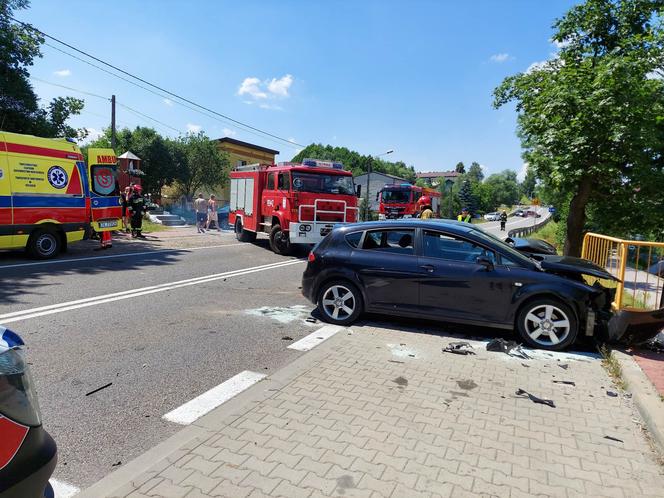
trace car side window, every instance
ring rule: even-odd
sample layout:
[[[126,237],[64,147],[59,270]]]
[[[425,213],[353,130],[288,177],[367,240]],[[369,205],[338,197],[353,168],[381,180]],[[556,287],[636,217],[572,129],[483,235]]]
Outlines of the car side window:
[[[278,189],[281,190],[289,190],[289,186],[288,173],[279,173],[278,178]]]
[[[467,240],[459,238],[455,236],[432,231],[424,231],[424,240],[423,255],[429,257],[457,261],[471,262],[475,263],[478,257],[485,257],[495,264],[496,262],[496,256],[494,252]]]
[[[397,230],[380,230],[367,232],[363,245],[363,249],[402,254],[414,254],[414,230]]]
[[[501,254],[500,259],[500,263],[502,266],[515,267],[521,267],[522,265],[516,262]]]
[[[269,173],[268,176],[267,186],[267,190],[274,190],[275,182],[275,177],[274,179],[275,173]]]
[[[347,234],[345,238],[348,244],[352,246],[353,248],[357,248],[358,247],[363,234],[363,232],[355,232],[353,233]]]

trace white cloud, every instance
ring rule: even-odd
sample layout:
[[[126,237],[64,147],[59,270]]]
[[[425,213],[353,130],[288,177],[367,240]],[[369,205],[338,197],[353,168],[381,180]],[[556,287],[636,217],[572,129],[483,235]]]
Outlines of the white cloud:
[[[254,77],[248,77],[243,80],[238,90],[238,95],[248,95],[255,99],[266,99],[268,96],[266,92],[260,89],[261,82],[258,78]]]
[[[544,60],[546,61],[540,61],[534,62],[526,69],[525,73],[528,74],[534,71],[538,71],[540,70],[547,69],[550,62],[549,60]]]
[[[267,103],[267,101],[274,100],[282,100],[290,97],[290,89],[294,81],[294,76],[287,74],[279,78],[274,78],[262,81],[256,77],[248,77],[243,80],[238,89],[237,95],[246,97],[243,103],[250,105],[260,101],[259,107],[264,109],[283,110],[279,105]]]
[[[237,133],[235,130],[228,128],[223,128],[222,132],[224,136],[229,137],[231,137],[237,135]]]
[[[66,77],[71,75],[71,71],[68,69],[61,69],[63,70],[58,70],[54,72],[54,75],[61,77]]]
[[[572,40],[566,39],[568,40],[559,41],[551,39],[551,43],[558,49],[562,49],[565,48],[570,45],[571,41]]]
[[[522,167],[521,168],[517,174],[517,178],[519,182],[523,182],[527,173],[528,167],[528,163],[523,163]]]
[[[164,98],[163,101],[164,104],[170,107],[172,107],[174,102],[167,98]]]
[[[489,60],[492,62],[497,63],[502,63],[507,61],[513,58],[507,53],[498,53],[500,54],[495,54],[491,56]]]
[[[188,134],[189,133],[197,133],[201,131],[202,130],[202,126],[200,125],[189,123],[188,122],[186,126]]]
[[[289,139],[288,137],[288,141],[292,143],[296,143],[296,142],[295,138],[290,137]]]
[[[277,96],[283,97],[285,98],[289,97],[289,90],[293,82],[293,75],[288,74],[278,79],[273,78],[267,85],[268,91]]]
[[[103,135],[103,130],[98,129],[89,127],[88,127],[84,129],[87,131],[87,135],[85,139],[81,140],[79,145],[84,145],[93,141],[99,138]]]

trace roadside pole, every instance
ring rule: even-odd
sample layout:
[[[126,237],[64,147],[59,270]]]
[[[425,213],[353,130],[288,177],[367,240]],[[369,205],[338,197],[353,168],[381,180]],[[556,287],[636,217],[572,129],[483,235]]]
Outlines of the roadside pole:
[[[115,151],[116,141],[116,121],[115,117],[116,101],[115,95],[112,95],[111,100],[111,148]]]

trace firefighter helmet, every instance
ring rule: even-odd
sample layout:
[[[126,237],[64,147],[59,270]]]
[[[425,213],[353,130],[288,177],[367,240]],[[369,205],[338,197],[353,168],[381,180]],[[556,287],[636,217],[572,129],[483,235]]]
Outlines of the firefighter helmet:
[[[431,199],[429,196],[425,195],[418,199],[417,204],[419,206],[431,206]]]

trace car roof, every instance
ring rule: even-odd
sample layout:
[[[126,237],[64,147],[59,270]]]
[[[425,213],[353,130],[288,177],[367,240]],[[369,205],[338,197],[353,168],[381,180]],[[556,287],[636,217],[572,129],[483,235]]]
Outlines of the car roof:
[[[393,229],[404,228],[415,228],[419,227],[433,229],[442,229],[457,233],[467,233],[475,230],[475,227],[468,223],[451,220],[435,219],[431,220],[411,219],[400,219],[396,220],[375,221],[356,223],[344,225],[336,229],[345,233],[361,230],[371,230],[391,228]]]

